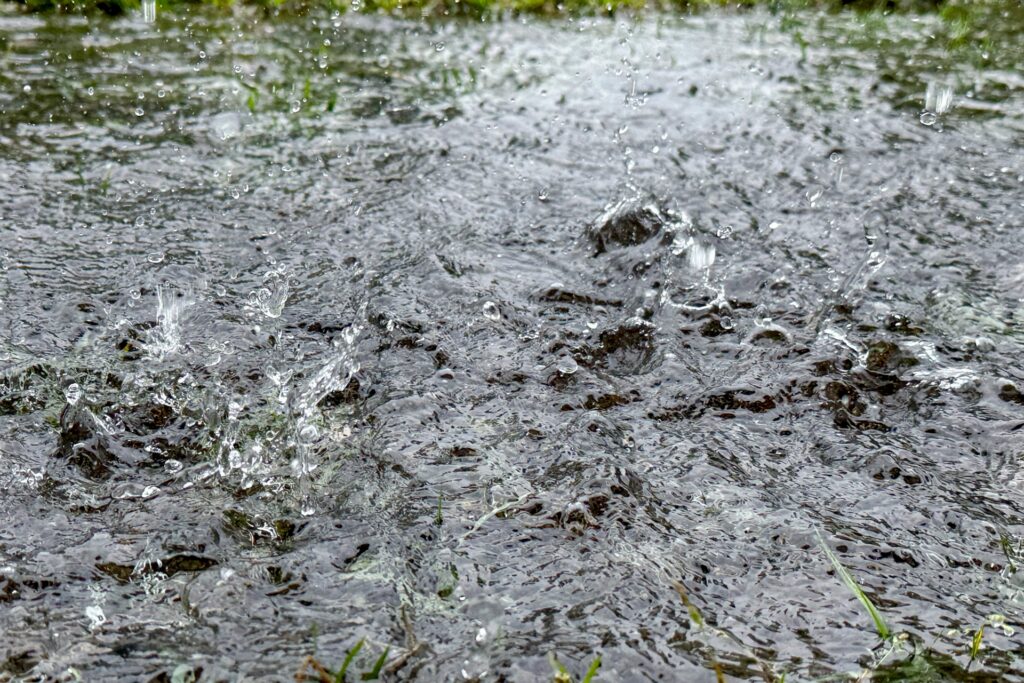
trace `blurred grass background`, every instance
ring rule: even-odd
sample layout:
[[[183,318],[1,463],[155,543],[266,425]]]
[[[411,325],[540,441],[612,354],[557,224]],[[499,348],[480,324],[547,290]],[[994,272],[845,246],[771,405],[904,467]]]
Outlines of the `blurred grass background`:
[[[970,21],[975,14],[989,15],[994,8],[1024,6],[1024,0],[156,0],[157,8],[165,8],[198,5],[215,6],[229,9],[237,5],[255,6],[271,12],[297,12],[326,8],[343,12],[351,11],[392,13],[414,16],[444,16],[489,17],[510,13],[524,13],[550,16],[612,14],[618,11],[645,10],[692,13],[715,7],[741,10],[763,6],[774,12],[789,12],[805,9],[885,13],[890,12],[937,12],[955,21]],[[1,0],[19,5],[26,11],[37,12],[97,13],[118,16],[140,8],[142,0]]]

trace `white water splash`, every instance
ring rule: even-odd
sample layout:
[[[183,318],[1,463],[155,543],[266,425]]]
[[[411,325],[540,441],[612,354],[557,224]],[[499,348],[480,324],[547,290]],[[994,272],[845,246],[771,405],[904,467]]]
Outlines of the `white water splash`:
[[[162,287],[157,287],[157,326],[150,332],[147,345],[147,351],[153,358],[162,359],[178,351],[181,347],[181,324],[184,312],[195,303],[190,291],[174,292]]]

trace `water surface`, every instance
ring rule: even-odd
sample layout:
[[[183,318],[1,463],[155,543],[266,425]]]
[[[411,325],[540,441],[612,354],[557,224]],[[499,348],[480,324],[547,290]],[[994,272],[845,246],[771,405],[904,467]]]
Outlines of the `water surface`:
[[[386,646],[391,680],[538,680],[551,676],[550,651],[578,675],[601,654],[600,681],[810,680],[869,667],[879,638],[817,543],[818,531],[897,630],[928,657],[894,654],[886,662],[933,669],[931,680],[1024,680],[1020,629],[987,628],[982,659],[966,671],[971,634],[993,613],[1012,626],[1022,618],[1024,358],[1024,85],[1020,11],[994,19],[981,41],[955,42],[939,17],[712,14],[691,18],[423,23],[365,16],[162,13],[154,23],[0,12],[0,622],[0,679],[160,680],[202,669],[201,680],[291,680],[308,654],[333,667],[364,637],[363,671]]]

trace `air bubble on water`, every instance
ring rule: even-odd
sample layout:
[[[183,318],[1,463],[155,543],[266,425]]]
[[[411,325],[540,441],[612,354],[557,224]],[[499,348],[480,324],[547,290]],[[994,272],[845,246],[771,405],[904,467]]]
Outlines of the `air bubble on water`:
[[[571,375],[577,372],[579,367],[577,361],[570,356],[565,356],[559,360],[556,368],[559,373],[565,375]]]
[[[726,330],[730,330],[733,329],[734,325],[733,319],[729,315],[725,315],[720,317],[719,323],[722,328]]]
[[[315,425],[309,424],[305,424],[299,431],[299,438],[301,442],[308,444],[316,441],[319,435],[319,430]]]
[[[164,462],[164,470],[169,474],[176,474],[182,470],[184,466],[180,461],[173,459],[169,459]]]
[[[719,238],[724,239],[728,239],[731,235],[733,231],[733,225],[726,225],[718,228],[716,234]]]
[[[76,405],[81,399],[83,395],[83,392],[80,386],[76,383],[71,383],[64,391],[65,397],[69,405]]]
[[[164,261],[165,257],[164,253],[160,252],[151,252],[147,257],[148,262],[154,264],[158,264]]]
[[[446,46],[444,42],[438,42],[434,43],[434,47],[435,51],[440,52],[444,51],[444,50]]]
[[[214,116],[210,119],[209,128],[210,134],[215,140],[224,141],[237,137],[240,133],[242,128],[242,120],[240,115],[235,112],[223,112]]]
[[[920,116],[920,121],[923,125],[927,126],[931,126],[935,124],[937,120],[937,117],[935,113],[928,111],[924,111]]]
[[[829,160],[833,163],[840,163],[843,159],[843,155],[837,151],[832,151],[829,156]]]
[[[492,321],[497,321],[501,319],[501,313],[497,304],[492,301],[486,301],[482,307],[482,312],[485,318]]]
[[[139,117],[143,116],[145,112],[144,112],[143,108],[139,107],[138,107],[134,110],[134,114],[138,117]]]

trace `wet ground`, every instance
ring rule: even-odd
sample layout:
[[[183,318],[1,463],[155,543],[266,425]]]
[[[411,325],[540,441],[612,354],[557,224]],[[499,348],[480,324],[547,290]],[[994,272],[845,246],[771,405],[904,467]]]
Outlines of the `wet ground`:
[[[309,654],[334,668],[361,637],[360,672],[390,647],[384,675],[392,680],[540,680],[552,676],[551,651],[577,676],[600,654],[598,681],[812,680],[876,667],[887,650],[817,542],[818,531],[902,638],[874,680],[1023,680],[1024,540],[1024,86],[1021,11],[992,17],[982,38],[964,40],[938,16],[708,14],[693,18],[422,23],[351,15],[261,19],[259,14],[164,13],[154,22],[23,15],[5,6],[0,15],[0,680],[173,680],[290,680]],[[988,620],[978,660],[969,665],[971,636]]]

